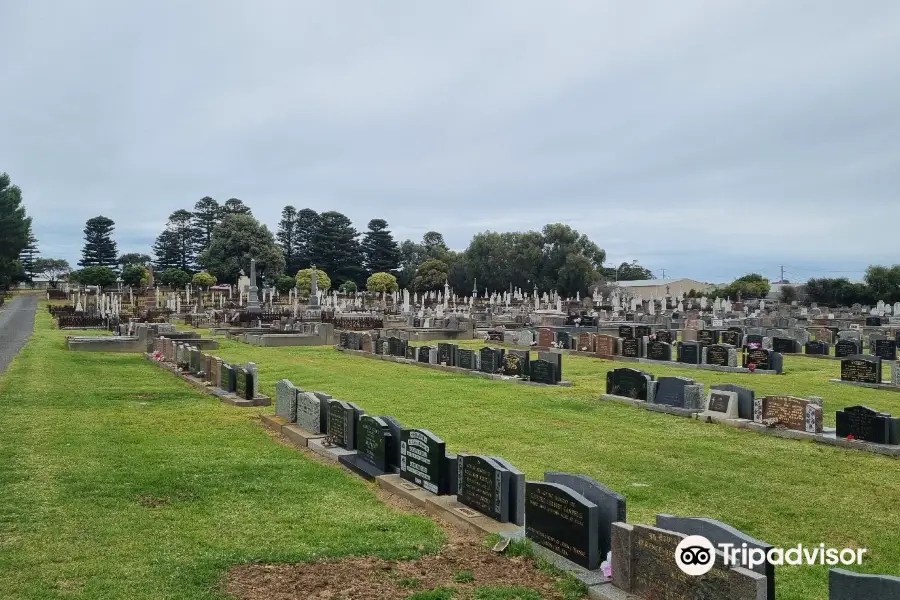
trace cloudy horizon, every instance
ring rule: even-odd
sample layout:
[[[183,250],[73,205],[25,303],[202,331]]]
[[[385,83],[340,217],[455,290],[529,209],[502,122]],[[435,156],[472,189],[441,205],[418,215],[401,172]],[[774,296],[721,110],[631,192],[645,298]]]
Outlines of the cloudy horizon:
[[[0,95],[0,166],[22,190],[42,255],[79,260],[84,222],[100,213],[115,220],[119,252],[147,252],[171,213],[209,195],[220,201],[240,197],[274,233],[283,206],[342,211],[363,231],[371,218],[385,218],[398,241],[439,230],[451,248],[462,250],[477,231],[527,231],[555,221],[570,224],[606,250],[609,264],[635,260],[659,276],[724,282],[751,271],[798,281],[824,276],[860,279],[867,265],[900,263],[898,237],[877,227],[900,219],[900,114],[900,3],[877,0],[861,6],[830,1],[684,2],[483,3],[466,1],[442,5],[361,1],[350,4],[294,2],[118,2],[88,0],[75,4],[39,0],[7,3],[0,9],[0,72],[6,93]]]

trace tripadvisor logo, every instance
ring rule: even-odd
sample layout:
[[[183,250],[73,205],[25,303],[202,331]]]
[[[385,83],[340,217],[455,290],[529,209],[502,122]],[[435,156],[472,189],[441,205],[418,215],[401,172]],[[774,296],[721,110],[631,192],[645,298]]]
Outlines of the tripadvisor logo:
[[[767,551],[759,548],[748,547],[745,542],[738,546],[732,543],[722,543],[715,546],[706,537],[694,535],[685,537],[677,546],[675,552],[675,562],[686,575],[697,576],[706,574],[714,567],[717,550],[721,555],[723,566],[728,567],[740,566],[752,570],[768,562],[774,566],[825,565],[831,566],[842,565],[860,565],[868,549],[834,548],[826,548],[824,543],[817,546],[807,547],[802,544],[787,549],[781,548],[772,548]]]

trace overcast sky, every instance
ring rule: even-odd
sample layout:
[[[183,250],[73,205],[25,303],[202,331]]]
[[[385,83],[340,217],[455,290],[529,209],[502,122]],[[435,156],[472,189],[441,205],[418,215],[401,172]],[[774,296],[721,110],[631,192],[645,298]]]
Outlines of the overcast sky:
[[[636,259],[659,275],[720,282],[753,270],[777,278],[781,263],[793,280],[817,276],[859,276],[868,263],[900,263],[900,1],[854,2],[825,0],[589,1],[328,2],[0,0],[0,167],[21,187],[43,255],[79,259],[84,220],[101,213],[115,220],[119,251],[146,252],[173,210],[192,207],[204,195],[242,198],[274,232],[283,205],[342,211],[362,230],[370,218],[385,218],[400,241],[438,229],[454,249],[464,249],[474,232],[538,229],[548,222],[567,222],[605,248],[611,262]]]

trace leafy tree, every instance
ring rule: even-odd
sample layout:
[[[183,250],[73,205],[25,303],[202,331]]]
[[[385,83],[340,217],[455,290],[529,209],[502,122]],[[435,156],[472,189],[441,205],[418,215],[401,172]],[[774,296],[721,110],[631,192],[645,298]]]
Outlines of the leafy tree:
[[[0,288],[8,288],[13,278],[21,269],[17,259],[20,253],[27,243],[31,225],[31,219],[27,217],[25,209],[22,203],[22,195],[19,187],[11,184],[11,180],[8,174],[0,172]]]
[[[195,285],[207,288],[216,285],[217,280],[212,274],[202,271],[193,275],[191,282],[194,286]]]
[[[103,216],[98,216],[88,220],[84,229],[85,242],[82,252],[82,258],[78,264],[83,267],[100,266],[115,268],[118,263],[117,243],[112,239],[112,234],[115,224],[113,220]]]
[[[84,285],[90,285],[104,287],[112,286],[117,282],[117,274],[110,268],[106,266],[90,266],[82,269],[71,274],[70,277],[74,276],[75,280]]]
[[[27,241],[25,246],[21,251],[18,258],[19,265],[22,276],[22,280],[33,287],[33,282],[36,274],[35,263],[38,257],[37,240],[33,234],[29,222]]]
[[[302,258],[298,242],[298,215],[296,209],[292,206],[285,206],[282,211],[276,238],[283,251],[285,262],[287,272],[295,272],[301,268],[301,260]]]
[[[299,270],[295,278],[296,286],[300,294],[307,296],[311,293],[312,268]],[[328,290],[331,286],[331,279],[325,272],[317,267],[316,269],[317,279],[317,288],[320,290]]]
[[[867,268],[865,275],[865,281],[868,287],[872,297],[875,301],[880,300],[890,303],[900,301],[900,265],[895,265],[891,267],[876,265],[872,265]]]
[[[149,273],[147,267],[137,264],[128,264],[123,268],[121,277],[123,284],[135,287],[142,287],[148,279]]]
[[[400,250],[390,231],[387,229],[388,223],[382,219],[371,219],[368,224],[368,230],[364,236],[361,246],[366,270],[371,273],[396,270],[401,261]]]
[[[622,262],[617,269],[612,267],[603,269],[603,274],[606,279],[612,281],[623,281],[648,280],[653,279],[652,272],[639,264],[635,260],[630,263]]]
[[[366,289],[370,292],[380,292],[389,293],[397,291],[399,290],[397,279],[393,274],[385,272],[373,273],[367,280]]]
[[[180,246],[177,234],[169,229],[165,229],[157,238],[152,248],[155,257],[154,264],[154,268],[161,272],[169,268],[176,268],[180,265],[179,256],[179,250]]]
[[[194,205],[193,220],[193,229],[195,237],[194,242],[194,248],[197,253],[204,251],[210,244],[213,230],[222,217],[223,209],[216,200],[209,196],[205,196]]]
[[[314,239],[320,223],[320,215],[315,211],[309,208],[305,208],[298,211],[295,223],[297,262],[298,268],[310,268],[314,255]],[[293,269],[287,272],[294,272]]]
[[[123,267],[130,265],[146,266],[151,263],[151,257],[142,253],[127,253],[120,256],[117,262]]]
[[[249,273],[250,260],[255,258],[258,278],[275,281],[284,271],[284,257],[269,229],[249,214],[227,214],[213,231],[210,247],[198,257],[199,263],[220,282],[237,282],[241,269]]]
[[[339,286],[339,290],[341,293],[348,294],[355,292],[359,289],[358,288],[355,282],[351,280],[347,280]]]
[[[290,290],[294,288],[296,284],[296,280],[290,276],[282,275],[275,282],[275,287],[278,292],[283,295],[289,294]]]
[[[319,215],[319,225],[315,232],[311,249],[311,259],[312,263],[330,273],[335,280],[356,280],[362,277],[363,272],[360,246],[357,240],[358,233],[353,227],[351,221],[344,214],[334,211],[329,211]]]
[[[779,292],[779,298],[782,303],[789,304],[793,302],[798,300],[798,293],[796,288],[793,286],[784,285]]]
[[[413,283],[413,288],[417,291],[421,292],[441,289],[447,281],[449,273],[449,268],[447,264],[436,259],[428,259],[418,267]]]
[[[434,231],[428,231],[423,236],[422,244],[430,257],[435,258],[448,249],[443,236],[441,233]]]
[[[191,275],[182,269],[174,268],[168,268],[160,276],[161,283],[175,289],[184,288],[191,280]]]
[[[235,198],[231,198],[225,202],[222,208],[222,212],[225,214],[240,214],[252,216],[252,212],[250,208],[245,205],[242,200]]]
[[[57,287],[59,279],[70,272],[70,266],[67,260],[63,259],[47,258],[39,258],[35,260],[35,272],[42,275],[47,278],[50,287],[55,288]]]
[[[418,266],[427,259],[427,252],[425,246],[414,242],[410,240],[406,240],[400,244],[399,284],[405,288],[410,288],[415,277]]]
[[[763,298],[768,295],[770,288],[769,280],[758,274],[752,273],[743,276],[737,279],[725,287],[714,290],[709,294],[713,297],[719,297],[736,298],[739,293],[742,299],[755,298]]]

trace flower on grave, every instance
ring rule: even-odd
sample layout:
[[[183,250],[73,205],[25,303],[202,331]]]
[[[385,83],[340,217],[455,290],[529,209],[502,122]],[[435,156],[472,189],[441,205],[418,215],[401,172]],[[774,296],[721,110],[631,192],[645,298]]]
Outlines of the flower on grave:
[[[656,339],[656,334],[652,334],[649,336],[649,340],[651,341],[655,341]]]
[[[612,572],[612,554],[610,550],[607,555],[606,560],[601,563],[600,568],[605,578],[611,578]]]
[[[750,373],[754,373],[757,367],[756,363],[754,362],[749,362],[747,367]]]
[[[152,354],[152,358],[156,361],[161,361],[163,360],[163,356],[162,352],[158,351],[154,351]]]
[[[762,346],[761,345],[760,343],[753,342],[755,343],[749,343],[748,346],[749,349],[758,349]]]
[[[856,437],[852,434],[848,434],[846,437],[847,440],[854,440],[855,438]]]

